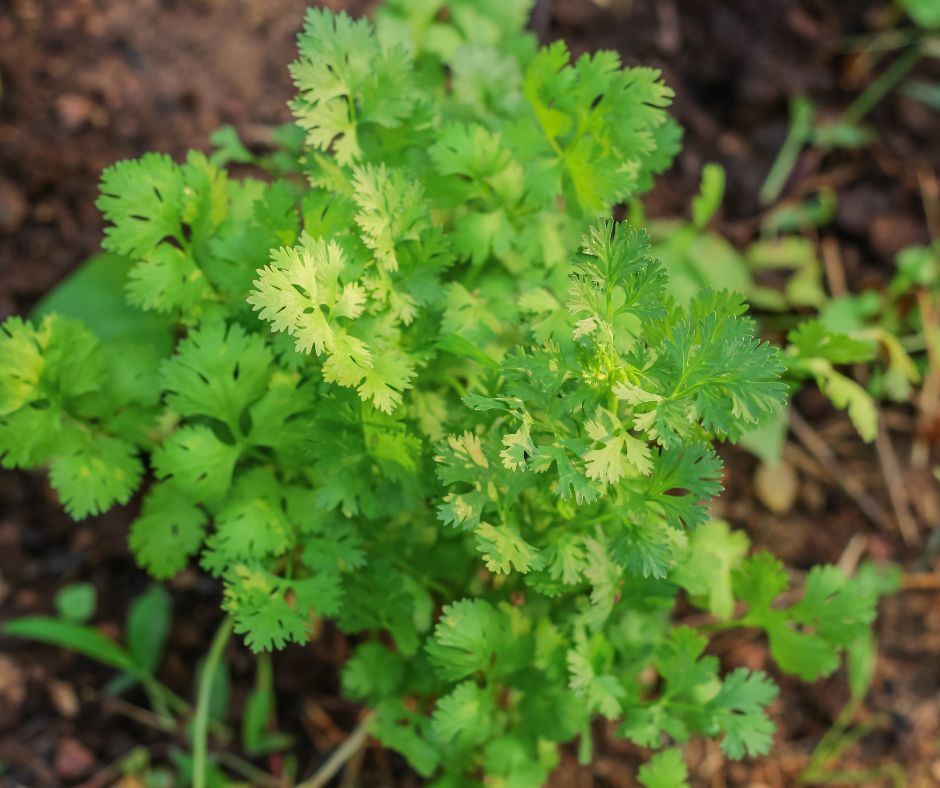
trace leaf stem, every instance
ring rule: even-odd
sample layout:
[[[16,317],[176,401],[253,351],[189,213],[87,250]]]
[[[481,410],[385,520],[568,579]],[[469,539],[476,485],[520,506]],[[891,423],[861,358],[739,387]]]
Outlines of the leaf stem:
[[[884,72],[860,95],[855,100],[844,113],[841,120],[846,124],[856,125],[892,90],[899,85],[920,60],[922,55],[920,47],[915,44],[897,58],[893,64]]]
[[[804,97],[793,97],[790,106],[790,127],[786,138],[759,192],[759,200],[762,205],[769,205],[779,197],[796,164],[802,149],[812,137],[814,110],[812,103]]]
[[[591,764],[593,757],[593,738],[590,721],[584,724],[580,735],[578,751],[578,760],[580,765],[587,766]]]
[[[208,735],[211,693],[215,674],[232,631],[233,619],[227,616],[216,632],[200,676],[197,697],[197,704],[192,736],[193,762],[193,788],[205,788],[207,763]]]

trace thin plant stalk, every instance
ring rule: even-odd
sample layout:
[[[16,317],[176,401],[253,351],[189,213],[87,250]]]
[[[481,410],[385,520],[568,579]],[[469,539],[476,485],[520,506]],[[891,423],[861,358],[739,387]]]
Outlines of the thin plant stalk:
[[[205,788],[206,782],[208,738],[211,692],[215,674],[232,631],[233,621],[227,616],[216,632],[200,676],[197,697],[197,703],[192,736],[193,764],[193,788]]]
[[[806,97],[795,97],[791,103],[790,111],[791,119],[790,127],[786,138],[759,192],[759,200],[762,205],[769,205],[778,198],[793,170],[803,148],[811,138],[813,130],[814,110],[812,103]]]
[[[856,125],[883,100],[886,95],[896,88],[913,69],[921,59],[922,55],[920,47],[913,45],[895,60],[893,64],[862,92],[842,115],[842,122],[851,125]]]

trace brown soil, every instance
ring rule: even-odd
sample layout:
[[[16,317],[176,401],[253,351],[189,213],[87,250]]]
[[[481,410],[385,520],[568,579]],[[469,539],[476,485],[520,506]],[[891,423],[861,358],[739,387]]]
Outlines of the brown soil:
[[[262,139],[266,128],[289,119],[285,104],[292,91],[286,70],[305,0],[0,0],[0,317],[26,313],[43,294],[98,248],[102,224],[93,203],[99,171],[115,160],[158,149],[179,157],[190,147],[206,148],[211,130],[230,122],[248,139]],[[703,162],[720,161],[728,172],[728,194],[718,228],[743,245],[753,238],[760,212],[755,196],[787,129],[789,95],[807,93],[827,116],[837,115],[868,80],[840,49],[845,38],[877,25],[883,2],[831,0],[609,0],[605,10],[589,0],[555,0],[548,35],[565,37],[574,50],[617,48],[628,62],[661,66],[677,93],[675,113],[686,129],[686,149],[648,202],[652,215],[685,215]],[[819,562],[870,558],[903,562],[916,586],[885,602],[879,626],[881,653],[874,686],[857,718],[874,729],[835,763],[837,770],[874,769],[860,784],[891,784],[878,770],[893,763],[913,786],[940,785],[940,603],[930,542],[940,518],[935,489],[925,474],[907,469],[914,411],[892,406],[886,420],[902,469],[901,485],[914,505],[920,544],[906,545],[899,533],[882,463],[885,449],[862,445],[842,418],[811,393],[799,396],[796,408],[834,450],[838,477],[855,479],[887,514],[885,523],[874,522],[794,436],[786,456],[799,473],[799,500],[786,514],[772,515],[753,495],[754,460],[729,450],[728,488],[719,513],[799,571]],[[0,758],[11,786],[105,785],[116,777],[110,766],[137,745],[147,748],[158,763],[176,743],[97,694],[110,672],[55,649],[4,640],[0,645]],[[794,195],[814,179],[838,187],[839,215],[821,234],[837,240],[850,289],[886,281],[898,248],[927,240],[920,182],[940,165],[940,116],[899,95],[890,96],[871,116],[879,140],[867,150],[821,157],[804,153],[787,192]],[[0,477],[0,618],[51,612],[54,592],[68,583],[88,579],[99,589],[98,626],[119,634],[129,600],[147,585],[125,548],[127,510],[73,525],[38,474],[4,473]],[[779,727],[774,754],[760,761],[726,764],[713,746],[693,745],[688,752],[696,786],[791,786],[848,696],[843,675],[809,686],[786,679],[773,711]],[[338,697],[336,670],[346,645],[329,630],[319,643],[275,656],[281,728],[297,735],[301,770],[308,773],[355,725],[356,709]],[[162,678],[182,694],[191,693],[192,667],[206,648],[218,616],[215,586],[186,573],[172,583],[176,616]],[[640,753],[598,727],[596,762],[591,770],[566,759],[554,786],[632,786]],[[715,650],[728,665],[772,668],[761,640],[737,634],[717,640]],[[417,785],[396,759],[370,747],[364,761],[365,784]],[[229,651],[236,700],[253,681],[249,659],[235,646]],[[259,764],[276,772],[277,758]],[[356,10],[365,3],[332,3]]]

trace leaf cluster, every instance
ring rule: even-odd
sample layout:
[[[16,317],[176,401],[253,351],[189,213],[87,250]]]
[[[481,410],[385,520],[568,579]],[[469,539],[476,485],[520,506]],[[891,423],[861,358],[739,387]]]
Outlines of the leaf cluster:
[[[375,710],[372,733],[439,785],[541,785],[559,761],[559,746],[580,735],[586,748],[593,718],[617,719],[621,735],[655,750],[699,734],[718,738],[731,758],[766,753],[774,730],[765,710],[777,691],[763,671],[722,672],[704,634],[669,622],[681,593],[726,625],[763,628],[779,665],[808,679],[829,673],[870,622],[876,601],[833,568],[810,574],[802,601],[787,609],[775,604],[788,579],[768,557],[746,558],[748,540],[709,518],[708,504],[722,489],[723,468],[714,442],[735,439],[772,416],[785,402],[782,355],[758,337],[740,294],[706,287],[679,300],[643,229],[607,219],[614,205],[644,192],[678,149],[678,128],[666,113],[671,92],[651,68],[624,68],[611,51],[572,59],[562,43],[539,49],[524,27],[529,1],[435,0],[391,0],[372,23],[317,9],[309,11],[291,73],[295,82],[296,154],[257,158],[227,129],[216,156],[192,153],[182,165],[159,153],[115,164],[102,175],[100,207],[109,224],[103,246],[127,262],[122,284],[128,303],[162,319],[171,349],[157,362],[66,318],[7,322],[0,337],[0,456],[7,467],[47,466],[66,507],[79,517],[125,501],[149,477],[129,543],[140,565],[158,579],[171,578],[195,562],[223,585],[222,605],[254,652],[309,642],[328,618],[360,641],[343,672],[344,691]],[[640,772],[646,786],[680,785],[686,772],[678,750],[667,749]],[[841,347],[809,327],[797,339],[832,356]],[[225,161],[264,162],[264,177],[235,177]]]

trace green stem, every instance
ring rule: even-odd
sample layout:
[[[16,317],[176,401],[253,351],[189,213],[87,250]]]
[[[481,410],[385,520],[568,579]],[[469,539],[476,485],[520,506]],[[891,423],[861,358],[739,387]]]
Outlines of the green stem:
[[[256,670],[256,688],[262,692],[270,692],[273,698],[273,667],[270,653],[262,652],[257,655]]]
[[[615,510],[603,513],[592,518],[581,521],[581,525],[585,527],[602,523],[615,519],[624,517],[623,511]]]
[[[579,741],[578,754],[579,765],[586,766],[591,764],[593,757],[593,740],[590,722],[588,722],[583,725]]]
[[[897,50],[908,46],[921,37],[923,31],[919,28],[913,26],[903,28],[897,27],[887,31],[882,31],[872,34],[866,34],[847,38],[840,49],[845,52],[866,54],[876,52]]]
[[[193,711],[192,705],[171,690],[154,677],[149,675],[142,674],[134,677],[140,681],[157,716],[165,719],[169,730],[173,729],[176,724],[174,714],[178,717],[189,717]],[[225,740],[231,739],[232,733],[230,729],[223,724],[215,720],[209,720],[209,727],[219,737]]]
[[[220,764],[236,774],[249,780],[251,785],[262,786],[269,788],[284,788],[285,783],[245,760],[229,752],[219,750],[212,755]]]
[[[861,94],[857,98],[842,115],[841,122],[850,125],[856,125],[890,92],[900,84],[921,59],[922,54],[920,48],[914,45],[906,51]]]
[[[792,101],[790,107],[791,122],[788,134],[759,192],[759,200],[762,205],[768,205],[776,201],[783,189],[795,165],[804,146],[810,139],[812,134],[814,111],[812,103],[804,97],[795,97]]]
[[[149,677],[142,676],[140,680],[151,706],[153,710],[161,719],[167,727],[166,730],[172,730],[175,726],[175,724],[164,688],[155,680]]]
[[[233,620],[227,616],[214,637],[200,676],[197,697],[197,704],[193,730],[193,788],[205,788],[206,780],[209,717],[211,694],[215,674],[232,630]]]

